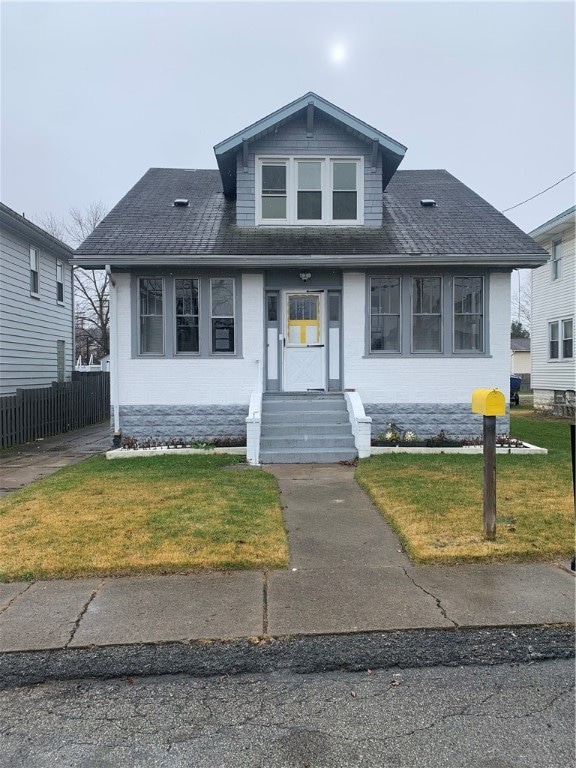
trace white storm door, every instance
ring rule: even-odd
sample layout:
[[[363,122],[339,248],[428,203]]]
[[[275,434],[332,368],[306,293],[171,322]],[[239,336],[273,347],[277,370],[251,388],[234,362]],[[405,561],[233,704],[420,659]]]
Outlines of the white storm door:
[[[323,293],[285,293],[284,373],[284,391],[325,390],[325,351],[323,327]]]

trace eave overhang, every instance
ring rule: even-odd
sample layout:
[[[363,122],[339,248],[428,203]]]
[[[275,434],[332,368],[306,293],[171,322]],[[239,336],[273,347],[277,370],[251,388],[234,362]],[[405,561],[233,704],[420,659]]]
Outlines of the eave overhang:
[[[93,269],[104,269],[106,264],[115,269],[147,268],[160,269],[172,268],[199,267],[246,269],[272,269],[280,267],[291,267],[338,268],[343,269],[391,267],[403,268],[426,267],[476,267],[508,270],[522,268],[536,268],[546,263],[547,258],[537,254],[439,254],[415,252],[411,253],[376,255],[258,255],[250,256],[228,255],[110,255],[76,256],[71,262],[76,266]]]
[[[225,196],[232,199],[236,193],[236,158],[238,152],[246,149],[248,143],[262,137],[298,114],[307,110],[310,105],[342,124],[346,130],[373,145],[376,141],[382,153],[382,185],[384,189],[397,169],[407,150],[405,146],[312,92],[309,92],[300,98],[260,120],[214,146],[214,150],[222,181]]]
[[[11,229],[24,238],[52,253],[65,261],[70,262],[75,253],[75,251],[67,245],[27,219],[14,211],[4,204],[0,202],[0,224],[2,228]]]

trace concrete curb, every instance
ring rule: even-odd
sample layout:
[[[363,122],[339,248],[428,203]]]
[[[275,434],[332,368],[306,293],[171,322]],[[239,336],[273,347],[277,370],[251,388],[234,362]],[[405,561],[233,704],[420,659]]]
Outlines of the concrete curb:
[[[490,628],[417,630],[271,638],[233,639],[228,640],[82,648],[0,654],[0,689],[35,684],[53,680],[187,674],[197,677],[285,671],[304,674],[338,670],[351,671],[432,666],[479,665],[530,662],[574,656],[574,627],[570,625],[549,625]]]

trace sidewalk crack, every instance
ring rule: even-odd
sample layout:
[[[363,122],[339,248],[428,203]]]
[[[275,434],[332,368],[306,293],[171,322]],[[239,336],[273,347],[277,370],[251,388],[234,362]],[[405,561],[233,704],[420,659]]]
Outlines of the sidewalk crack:
[[[74,637],[80,625],[81,621],[85,614],[90,604],[94,599],[104,584],[106,580],[102,580],[100,583],[92,593],[83,607],[73,627],[69,638],[67,642],[64,646],[65,649],[68,648]]]
[[[415,586],[434,599],[436,603],[438,608],[445,619],[451,622],[455,627],[459,627],[458,623],[449,617],[444,607],[443,607],[440,599],[416,582],[408,572],[405,567],[401,567],[407,577]]]
[[[37,582],[31,580],[23,590],[16,595],[0,610],[0,614],[4,613],[7,609],[11,607],[15,602],[19,598],[24,594]]]
[[[268,576],[266,570],[263,573],[263,635],[268,635]]]

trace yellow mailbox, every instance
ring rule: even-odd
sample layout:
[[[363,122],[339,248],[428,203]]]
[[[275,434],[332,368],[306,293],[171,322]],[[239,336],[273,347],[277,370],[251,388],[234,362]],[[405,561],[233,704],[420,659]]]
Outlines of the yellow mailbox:
[[[473,391],[471,409],[473,413],[479,414],[485,416],[501,416],[506,414],[506,403],[504,394],[496,388],[492,389],[481,388]]]

